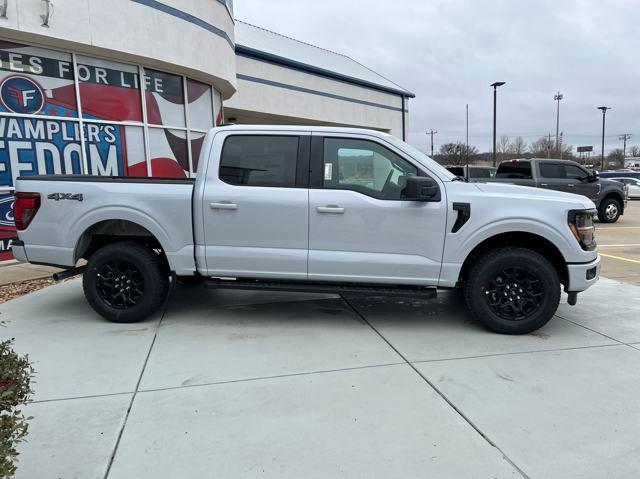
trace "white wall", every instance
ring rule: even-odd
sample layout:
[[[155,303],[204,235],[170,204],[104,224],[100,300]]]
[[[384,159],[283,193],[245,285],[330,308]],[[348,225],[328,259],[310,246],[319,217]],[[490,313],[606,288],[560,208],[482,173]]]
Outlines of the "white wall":
[[[131,0],[56,0],[48,28],[43,26],[40,15],[45,12],[46,4],[41,0],[8,0],[7,19],[0,19],[0,37],[19,42],[35,43],[93,55],[105,56],[124,61],[139,63],[167,71],[184,74],[204,82],[212,84],[227,98],[235,92],[235,55],[233,46],[224,38],[202,27],[177,16]],[[234,23],[224,4],[216,0],[161,0],[163,4],[203,21],[226,33],[230,40],[234,42]]]
[[[238,91],[233,97],[224,103],[227,118],[232,115],[252,117],[270,115],[294,120],[298,119],[301,124],[311,124],[324,123],[377,129],[387,131],[396,136],[402,138],[402,107],[403,101],[401,96],[319,76],[256,59],[237,55]],[[261,83],[254,80],[243,79],[244,76],[312,90],[316,93],[303,92],[284,87]],[[348,98],[350,100],[327,97],[317,93],[324,93]],[[408,109],[408,100],[404,106]],[[357,101],[369,103],[364,104]]]

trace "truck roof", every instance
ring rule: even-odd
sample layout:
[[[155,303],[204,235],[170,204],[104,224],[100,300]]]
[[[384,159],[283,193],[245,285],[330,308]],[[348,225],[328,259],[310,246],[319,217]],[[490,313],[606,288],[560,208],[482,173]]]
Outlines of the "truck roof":
[[[573,160],[569,160],[556,158],[520,158],[518,159],[512,159],[503,161],[502,163],[514,162],[523,161],[527,161],[532,162],[530,161],[541,162],[559,162],[557,161],[566,162],[573,162]]]
[[[233,125],[232,124],[215,127],[214,130],[233,131],[285,131],[308,132],[342,133],[359,134],[375,136],[382,138],[393,137],[390,134],[376,130],[369,129],[331,126],[319,126],[297,125],[269,125],[251,124]]]

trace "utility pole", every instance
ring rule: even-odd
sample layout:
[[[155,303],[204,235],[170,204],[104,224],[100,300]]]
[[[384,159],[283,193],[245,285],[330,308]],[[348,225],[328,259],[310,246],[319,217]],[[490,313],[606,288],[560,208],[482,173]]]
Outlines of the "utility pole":
[[[560,102],[563,98],[563,94],[561,94],[558,90],[558,94],[554,95],[554,100],[558,101],[557,102],[557,115],[556,134],[556,150],[559,151],[559,112]]]
[[[492,159],[492,163],[495,168],[496,164],[496,118],[497,96],[497,88],[505,84],[507,82],[499,81],[500,82],[495,82],[490,85],[493,89],[493,146]]]
[[[602,126],[602,135],[601,158],[601,171],[605,170],[604,169],[604,156],[605,134],[605,130],[606,114],[607,110],[611,109],[610,107],[604,106],[599,106],[601,107],[597,107],[597,109],[601,110],[603,115]]]
[[[466,105],[466,147],[465,151],[466,159],[466,176],[468,180],[469,174],[469,107],[467,103]]]
[[[626,150],[627,140],[631,139],[632,135],[630,134],[623,134],[618,138],[621,140],[623,140],[623,157],[626,158]]]
[[[562,160],[563,154],[562,146],[563,142],[563,132],[560,132],[559,137],[559,154],[560,160]]]
[[[433,159],[434,153],[434,134],[437,134],[438,132],[432,129],[431,129],[425,133],[427,133],[427,135],[430,135],[431,141],[431,156]]]

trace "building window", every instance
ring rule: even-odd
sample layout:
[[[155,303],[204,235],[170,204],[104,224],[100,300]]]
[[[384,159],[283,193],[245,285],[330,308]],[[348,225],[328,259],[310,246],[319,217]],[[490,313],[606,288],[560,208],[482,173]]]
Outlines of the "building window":
[[[92,174],[97,175],[194,177],[205,134],[213,125],[223,122],[221,94],[211,86],[183,76],[130,64],[0,40],[0,240],[0,260],[8,244],[5,236],[15,234],[11,216],[11,193],[16,178],[21,175],[50,174]]]

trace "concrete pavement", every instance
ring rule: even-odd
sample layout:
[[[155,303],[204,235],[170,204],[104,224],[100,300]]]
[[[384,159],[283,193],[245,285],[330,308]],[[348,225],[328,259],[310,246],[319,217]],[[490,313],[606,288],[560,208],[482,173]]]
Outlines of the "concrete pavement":
[[[629,200],[625,213],[617,223],[611,224],[596,223],[596,236],[599,252],[602,257],[602,274],[609,278],[632,284],[640,285],[640,200]]]
[[[502,336],[487,332],[467,316],[455,295],[441,294],[436,301],[422,302],[285,293],[215,291],[179,286],[166,309],[142,324],[118,325],[101,320],[86,306],[78,279],[0,305],[0,318],[10,322],[0,333],[15,337],[17,350],[29,353],[37,370],[35,402],[24,409],[34,417],[28,443],[22,445],[17,477],[147,478],[204,477],[236,478],[417,477],[458,478],[567,478],[636,477],[640,465],[638,425],[640,421],[640,288],[605,279],[580,297],[577,308],[563,304],[554,320],[535,334],[518,337]]]
[[[51,277],[52,274],[61,270],[58,268],[39,265],[34,265],[27,263],[19,263],[16,261],[9,261],[5,262],[0,262],[0,286],[13,283],[29,280]]]

